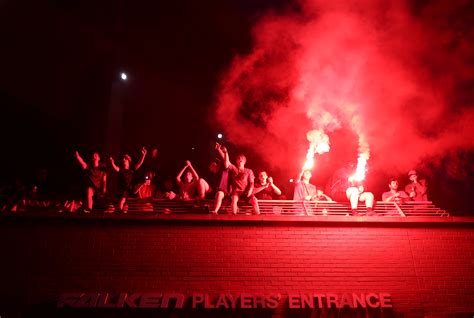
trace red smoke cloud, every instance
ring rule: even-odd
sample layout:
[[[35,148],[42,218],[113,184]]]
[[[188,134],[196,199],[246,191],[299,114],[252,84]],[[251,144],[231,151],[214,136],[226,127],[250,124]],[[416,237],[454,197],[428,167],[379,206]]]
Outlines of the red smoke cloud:
[[[254,47],[250,54],[236,57],[223,77],[217,95],[216,119],[224,128],[230,141],[236,144],[254,148],[272,167],[287,167],[293,173],[301,168],[308,146],[306,135],[309,130],[324,130],[330,137],[331,146],[345,147],[346,139],[338,137],[337,132],[344,128],[354,131],[355,145],[361,137],[360,147],[370,147],[369,167],[389,169],[393,172],[406,171],[421,164],[425,160],[443,155],[451,150],[472,148],[474,144],[474,113],[470,96],[466,97],[462,85],[472,79],[474,73],[473,54],[473,27],[457,17],[471,7],[470,1],[443,1],[424,5],[413,6],[413,1],[374,1],[362,0],[340,1],[308,0],[300,2],[298,10],[266,14],[253,28]],[[337,159],[357,161],[357,150],[346,157]]]

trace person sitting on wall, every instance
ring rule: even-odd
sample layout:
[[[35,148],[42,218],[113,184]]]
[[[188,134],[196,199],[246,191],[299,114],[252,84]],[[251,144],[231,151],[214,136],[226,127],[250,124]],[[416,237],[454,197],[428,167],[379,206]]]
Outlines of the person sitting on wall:
[[[332,198],[323,193],[323,191],[318,189],[315,185],[311,184],[310,181],[312,174],[311,170],[307,169],[302,170],[300,174],[296,180],[296,183],[294,191],[293,200],[298,201],[302,201],[303,205],[304,211],[301,211],[301,214],[313,215],[312,205],[307,205],[306,202],[313,201],[333,201]]]
[[[398,204],[404,203],[405,201],[410,199],[408,195],[403,191],[399,191],[398,188],[399,184],[397,179],[393,178],[391,178],[389,182],[388,186],[390,190],[382,194],[382,201],[387,202],[394,202]]]
[[[124,208],[125,203],[130,194],[133,192],[132,185],[134,174],[141,166],[143,164],[147,151],[144,146],[141,151],[141,156],[139,161],[135,165],[131,167],[131,163],[132,161],[131,157],[127,154],[124,155],[122,161],[122,166],[120,167],[115,164],[113,157],[110,157],[110,161],[113,168],[119,174],[118,185],[118,190],[120,198],[119,205],[119,212],[127,212]]]
[[[417,173],[415,170],[410,170],[408,173],[409,180],[412,182],[405,186],[405,191],[413,201],[428,201],[427,193],[427,189],[426,180],[424,183],[418,182],[418,178]]]
[[[211,191],[215,193],[214,196],[214,207],[211,213],[217,215],[220,208],[222,204],[223,199],[229,194],[229,167],[225,167],[225,162],[227,161],[228,157],[227,149],[223,146],[216,142],[215,148],[219,154],[223,161],[214,160],[210,163],[209,168],[214,180]]]
[[[280,189],[273,183],[273,178],[268,176],[267,171],[260,171],[258,175],[258,179],[254,187],[253,193],[257,199],[262,200],[272,200],[276,196],[280,196],[282,193]]]
[[[134,194],[136,194],[139,200],[138,200],[141,205],[139,205],[139,209],[146,211],[153,211],[152,201],[155,196],[156,192],[156,186],[152,182],[153,177],[153,173],[149,171],[145,173],[143,181],[139,182],[135,187]]]
[[[341,202],[350,202],[352,216],[356,216],[360,215],[357,209],[359,200],[361,202],[365,202],[368,216],[374,215],[373,209],[374,199],[374,195],[370,192],[366,192],[362,182],[350,182],[349,178],[354,168],[354,163],[350,163],[346,166],[336,171],[330,181],[329,186],[331,197],[335,200]]]
[[[84,213],[90,213],[93,207],[93,198],[98,194],[105,195],[106,191],[106,185],[107,175],[103,167],[100,166],[100,157],[98,152],[94,152],[92,158],[92,162],[90,165],[83,160],[78,151],[75,152],[75,157],[86,173],[86,207],[83,209]]]
[[[238,202],[240,199],[248,201],[252,206],[254,214],[260,214],[260,212],[257,200],[253,194],[254,184],[254,179],[255,179],[253,171],[245,166],[247,158],[242,154],[237,155],[236,160],[236,165],[230,163],[228,152],[226,151],[225,161],[224,166],[225,169],[229,169],[229,173],[231,178],[230,191],[232,213],[237,215],[238,207]]]
[[[357,210],[358,202],[364,202],[367,210],[366,216],[372,216],[376,214],[373,211],[374,200],[374,196],[372,192],[366,192],[364,186],[361,182],[354,182],[346,191],[347,198],[349,199],[351,206],[351,215],[356,216],[361,214]]]
[[[179,198],[184,201],[199,200],[204,200],[206,193],[210,191],[210,188],[207,182],[202,178],[200,178],[196,171],[193,167],[190,161],[186,161],[185,166],[181,169],[176,177],[176,182],[179,188]],[[184,174],[184,178],[182,179],[183,174]]]
[[[349,163],[348,165],[341,168],[335,171],[328,183],[326,189],[326,191],[333,200],[340,202],[347,202],[348,200],[346,193],[346,190],[352,185],[348,180],[352,170],[354,169],[354,163]]]
[[[310,181],[312,174],[311,170],[307,169],[302,171],[296,181],[296,185],[294,191],[293,200],[298,201],[316,201],[320,200],[333,201],[331,197],[327,196],[322,190],[318,190],[316,186],[310,183]]]
[[[174,200],[178,198],[179,189],[177,189],[177,187],[175,183],[175,178],[171,176],[166,176],[160,184],[161,185],[157,188],[157,192],[155,197],[158,199],[170,200]]]

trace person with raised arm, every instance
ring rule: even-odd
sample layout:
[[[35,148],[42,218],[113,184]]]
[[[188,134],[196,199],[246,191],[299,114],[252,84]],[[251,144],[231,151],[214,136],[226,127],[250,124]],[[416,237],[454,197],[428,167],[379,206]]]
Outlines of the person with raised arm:
[[[209,170],[216,176],[211,191],[215,192],[214,199],[214,207],[211,213],[217,215],[220,208],[222,204],[223,199],[229,194],[229,168],[224,166],[226,161],[227,161],[228,157],[227,149],[223,146],[216,142],[215,148],[222,160],[222,161],[215,160],[211,162],[209,166]]]
[[[145,147],[142,147],[141,152],[141,157],[135,165],[131,166],[132,158],[127,154],[125,154],[122,159],[122,163],[121,167],[117,166],[114,161],[113,157],[110,157],[110,162],[113,168],[118,174],[118,193],[120,197],[119,206],[119,212],[127,213],[127,212],[124,208],[125,203],[129,195],[133,193],[133,182],[134,174],[142,165],[144,161],[147,151]]]
[[[236,160],[236,165],[232,164],[230,161],[228,153],[225,157],[224,168],[229,169],[229,173],[231,177],[231,188],[230,192],[232,213],[237,215],[238,207],[238,202],[240,199],[248,201],[252,206],[254,214],[260,214],[260,212],[257,200],[253,194],[255,176],[252,170],[245,167],[246,161],[245,155],[241,154],[237,155]]]
[[[408,178],[412,182],[405,186],[405,191],[413,201],[428,201],[427,194],[427,190],[426,179],[424,183],[418,182],[418,176],[416,171],[411,169],[408,173]]]
[[[210,189],[208,183],[202,178],[200,178],[190,161],[186,161],[185,166],[181,169],[176,177],[176,181],[178,186],[180,190],[180,199],[184,201],[195,200],[205,200],[205,195]],[[184,173],[184,179],[182,177]]]
[[[310,183],[310,180],[312,176],[311,170],[307,169],[302,170],[296,181],[296,187],[295,185],[293,200],[298,201],[316,201],[320,200],[333,201],[331,197],[327,196],[322,190],[318,190],[316,186]]]
[[[100,161],[100,157],[98,153],[94,151],[92,158],[92,163],[90,164],[86,163],[80,155],[78,151],[75,151],[75,156],[77,160],[83,169],[86,173],[87,178],[86,189],[86,204],[87,206],[83,209],[84,213],[90,213],[93,207],[93,199],[95,195],[100,194],[104,195],[106,192],[106,187],[107,175],[103,168],[99,166]]]
[[[258,180],[255,184],[253,193],[258,200],[272,200],[276,196],[280,196],[282,193],[280,189],[274,184],[272,177],[269,177],[266,171],[260,171],[258,175]]]

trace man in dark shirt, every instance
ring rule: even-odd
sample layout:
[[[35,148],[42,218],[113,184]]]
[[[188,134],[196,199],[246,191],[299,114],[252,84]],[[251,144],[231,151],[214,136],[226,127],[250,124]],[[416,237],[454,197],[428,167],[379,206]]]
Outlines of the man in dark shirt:
[[[100,192],[105,195],[106,191],[106,173],[103,168],[99,166],[100,158],[99,153],[95,152],[93,153],[92,164],[87,164],[76,150],[75,156],[79,163],[86,172],[87,179],[86,192],[86,208],[84,208],[84,212],[89,214],[92,209],[93,205],[93,198],[96,193]]]
[[[221,157],[224,161],[223,163],[216,161],[212,161],[210,165],[209,164],[209,169],[213,176],[212,178],[211,191],[215,193],[214,198],[214,207],[211,213],[217,215],[220,208],[223,200],[225,196],[229,194],[229,168],[225,166],[226,158],[228,155],[226,148],[216,142],[215,150],[216,149]]]
[[[131,157],[127,154],[125,154],[122,160],[122,167],[116,166],[114,159],[110,156],[110,161],[112,166],[115,171],[119,173],[118,185],[118,189],[120,198],[119,205],[119,212],[128,212],[124,208],[125,203],[128,197],[133,191],[132,184],[135,171],[139,169],[143,163],[147,152],[144,146],[141,151],[141,156],[139,161],[133,166],[131,166]]]
[[[405,186],[405,191],[413,201],[428,201],[427,194],[427,188],[426,183],[422,183],[418,182],[418,178],[417,173],[415,170],[410,170],[408,173],[409,181],[410,179],[411,183]]]
[[[268,176],[267,171],[260,171],[258,175],[258,180],[255,184],[254,191],[253,193],[257,199],[262,200],[272,200],[274,195],[280,196],[282,192],[273,182],[273,178]]]

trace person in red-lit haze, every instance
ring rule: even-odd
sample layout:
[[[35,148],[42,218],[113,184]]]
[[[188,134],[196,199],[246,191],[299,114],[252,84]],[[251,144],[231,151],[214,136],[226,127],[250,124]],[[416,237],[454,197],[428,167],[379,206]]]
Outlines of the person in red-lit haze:
[[[134,194],[136,194],[138,198],[145,201],[150,200],[154,198],[156,193],[156,187],[153,183],[152,185],[153,173],[151,172],[147,172],[146,174],[145,172],[144,180],[140,182],[136,185],[134,190]]]
[[[335,171],[335,172],[329,181],[327,186],[326,191],[333,200],[340,202],[348,201],[346,191],[351,185],[348,179],[351,173],[354,168],[354,163],[348,163],[348,165],[341,168]]]
[[[176,181],[180,191],[179,195],[180,199],[186,201],[198,199],[199,200],[204,200],[206,193],[210,191],[210,187],[205,179],[199,177],[199,176],[193,167],[190,161],[186,161],[185,166],[181,169],[176,177]],[[184,174],[184,178],[182,179],[183,174]]]
[[[216,142],[215,148],[219,154],[223,161],[212,161],[209,166],[209,169],[213,176],[212,188],[211,190],[215,193],[214,200],[214,207],[211,213],[217,215],[220,208],[223,200],[226,195],[229,195],[230,190],[229,187],[229,167],[225,167],[225,164],[228,160],[228,156],[227,149],[223,146]]]
[[[141,151],[141,156],[138,162],[133,166],[131,166],[132,158],[127,154],[123,155],[122,163],[121,167],[117,166],[114,161],[113,157],[110,157],[110,161],[113,168],[119,174],[118,185],[118,189],[120,197],[119,206],[119,212],[124,212],[124,213],[128,212],[124,210],[124,206],[127,199],[132,192],[133,192],[132,185],[134,174],[141,166],[143,164],[147,151],[144,146]]]
[[[351,213],[354,217],[361,214],[357,211],[358,202],[365,202],[366,207],[367,211],[367,216],[373,216],[374,214],[373,210],[374,200],[374,196],[372,192],[366,192],[364,186],[361,182],[354,182],[346,191],[347,198],[348,198],[351,205]]]
[[[311,170],[303,170],[297,179],[295,188],[294,193],[293,200],[298,201],[315,201],[320,200],[333,201],[332,198],[324,194],[322,190],[318,190],[316,186],[310,183],[310,180],[312,176]]]
[[[145,172],[151,173],[152,177],[152,183],[158,188],[162,188],[164,179],[164,172],[162,171],[162,167],[161,160],[159,156],[158,147],[152,147],[144,162],[142,166],[143,174],[141,172],[138,177],[143,178]]]
[[[258,179],[254,187],[253,193],[257,199],[262,200],[272,200],[276,196],[280,196],[282,193],[280,189],[273,183],[273,178],[268,176],[267,171],[260,171],[258,175]]]
[[[360,215],[357,209],[358,202],[365,202],[367,211],[367,215],[374,215],[373,209],[374,201],[374,195],[370,192],[366,192],[362,182],[350,182],[349,178],[355,166],[352,162],[346,166],[336,171],[330,181],[329,186],[331,197],[335,200],[340,202],[349,201],[351,206],[351,215],[355,216]]]
[[[254,214],[260,214],[260,212],[257,200],[253,194],[254,184],[254,179],[255,179],[253,171],[250,169],[245,167],[246,162],[246,158],[243,154],[239,154],[236,158],[236,165],[230,163],[229,156],[226,156],[224,165],[225,169],[229,168],[229,172],[231,179],[231,188],[230,192],[232,213],[237,215],[238,207],[238,203],[239,199],[246,200],[252,205]]]
[[[139,200],[138,201],[138,208],[143,211],[150,211],[150,212],[154,210],[152,203],[152,201],[155,196],[157,191],[157,187],[152,183],[153,177],[153,172],[149,171],[145,173],[143,181],[139,182],[135,187],[134,192],[137,196]]]
[[[87,206],[82,210],[86,213],[90,213],[92,209],[93,205],[93,199],[95,195],[100,194],[106,194],[106,183],[107,177],[106,173],[103,168],[99,166],[100,161],[100,157],[98,153],[94,151],[92,158],[92,162],[90,165],[83,160],[78,151],[75,152],[75,157],[86,173],[87,178],[86,191],[86,202]]]
[[[405,186],[405,191],[413,201],[428,201],[427,194],[427,189],[426,180],[423,184],[419,182],[418,183],[418,179],[417,172],[414,170],[410,170],[408,173],[409,181],[410,179],[411,183]]]
[[[402,203],[409,199],[409,196],[403,191],[399,191],[398,188],[399,184],[397,179],[393,178],[389,181],[388,187],[389,186],[390,191],[382,193],[382,200],[385,202],[389,202]]]

